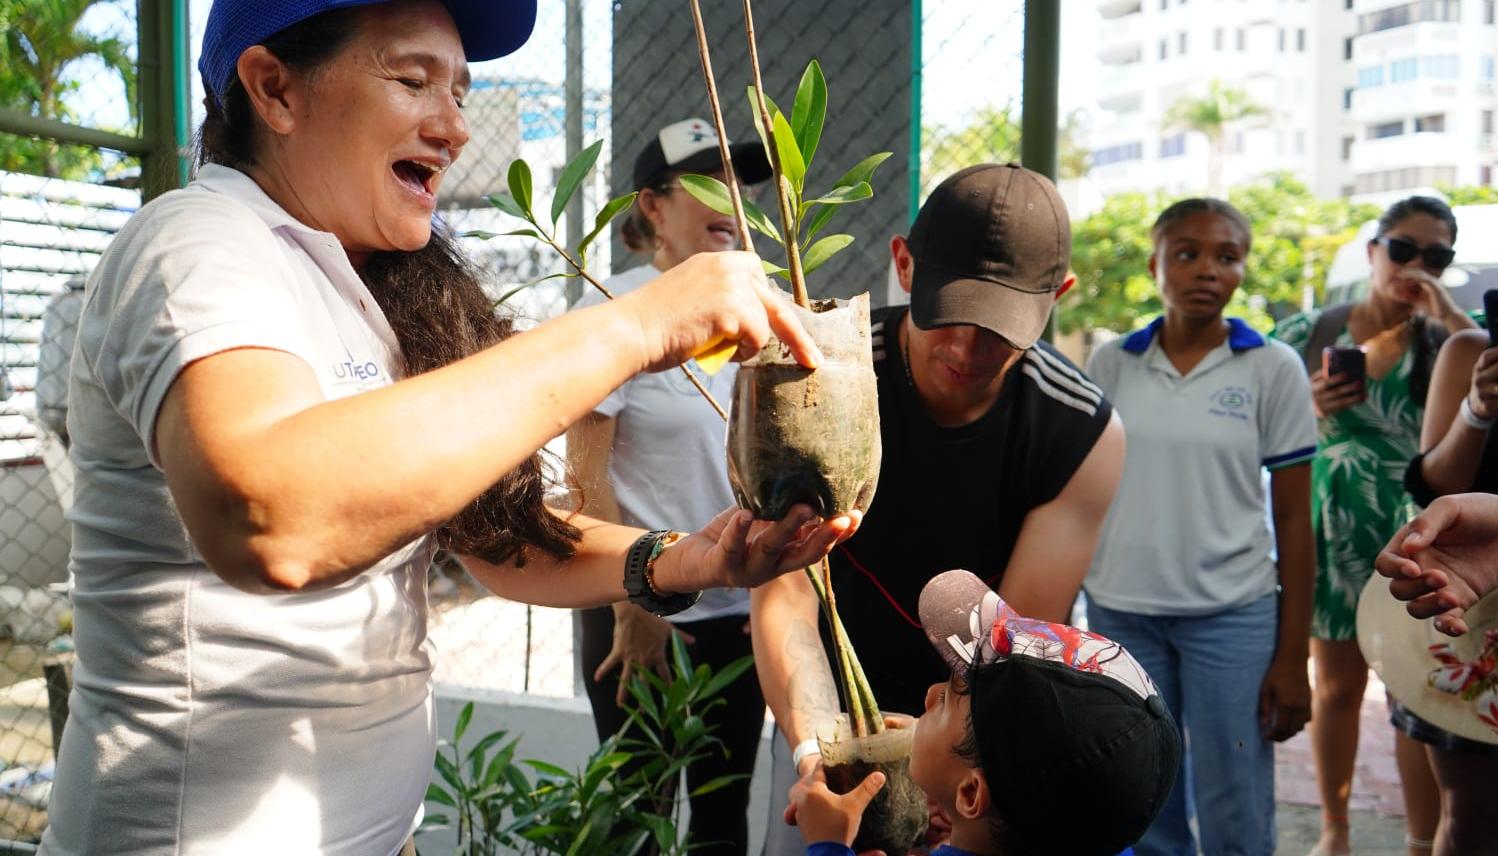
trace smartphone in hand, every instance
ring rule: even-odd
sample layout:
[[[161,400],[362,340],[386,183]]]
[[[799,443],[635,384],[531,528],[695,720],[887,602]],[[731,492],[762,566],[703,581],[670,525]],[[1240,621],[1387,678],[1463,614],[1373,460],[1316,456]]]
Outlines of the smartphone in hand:
[[[1323,376],[1328,379],[1339,374],[1345,376],[1344,384],[1355,384],[1360,388],[1364,386],[1366,381],[1366,354],[1360,346],[1330,346],[1323,349]]]

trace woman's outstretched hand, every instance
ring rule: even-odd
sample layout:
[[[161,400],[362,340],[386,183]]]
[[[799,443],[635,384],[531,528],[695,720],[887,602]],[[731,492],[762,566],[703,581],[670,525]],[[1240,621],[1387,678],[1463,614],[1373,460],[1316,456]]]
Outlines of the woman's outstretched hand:
[[[725,341],[737,343],[736,360],[747,359],[763,347],[772,333],[786,345],[792,356],[806,368],[816,368],[822,357],[814,342],[795,315],[791,301],[768,284],[759,256],[749,252],[713,252],[694,255],[642,288],[615,301],[634,312],[642,334],[644,371],[658,371],[678,366],[710,346]]]
[[[779,521],[758,521],[747,511],[731,508],[719,514],[702,530],[666,550],[656,562],[653,578],[656,588],[663,592],[688,592],[717,587],[754,587],[789,571],[800,569],[819,562],[838,542],[851,536],[856,530],[862,514],[856,511],[823,522],[808,505],[796,505]]]

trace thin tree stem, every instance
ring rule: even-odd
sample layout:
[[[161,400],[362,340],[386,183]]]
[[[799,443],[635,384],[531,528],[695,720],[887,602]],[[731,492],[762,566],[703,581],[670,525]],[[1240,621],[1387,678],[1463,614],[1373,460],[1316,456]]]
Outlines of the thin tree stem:
[[[804,308],[811,308],[802,267],[797,238],[799,230],[791,209],[790,201],[784,185],[784,178],[776,144],[772,119],[765,99],[754,26],[751,0],[744,0],[745,25],[757,103],[763,125],[784,232],[789,276],[791,280],[795,302]]]
[[[614,300],[615,296],[574,259],[566,249],[557,243],[552,236],[540,230],[538,225],[538,233],[564,260],[582,278],[610,300]],[[680,369],[692,385],[710,405],[722,420],[727,421],[727,413],[697,378],[686,366],[682,365]]]
[[[700,60],[706,84],[713,120],[717,134],[725,178],[741,243],[744,249],[754,252],[753,239],[745,213],[739,187],[732,162],[725,125],[710,56],[709,48],[698,0],[690,0]]]

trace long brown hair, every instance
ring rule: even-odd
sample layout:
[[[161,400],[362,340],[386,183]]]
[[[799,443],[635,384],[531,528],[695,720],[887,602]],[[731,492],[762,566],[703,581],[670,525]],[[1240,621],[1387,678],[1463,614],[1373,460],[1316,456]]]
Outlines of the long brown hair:
[[[410,377],[450,364],[507,338],[514,332],[511,319],[496,314],[477,273],[440,223],[434,223],[430,243],[415,252],[390,251],[374,253],[358,272],[390,323],[400,347],[403,373]],[[495,563],[523,564],[527,548],[536,548],[560,560],[572,557],[581,531],[545,508],[544,500],[548,484],[541,452],[537,452],[491,487],[435,532],[440,547]],[[240,169],[255,163],[257,124],[247,93],[236,75],[217,100],[211,91],[205,99],[207,114],[199,133],[198,163],[214,163]],[[339,53],[355,35],[361,8],[326,11],[282,30],[262,43],[270,52],[299,74],[312,74]]]

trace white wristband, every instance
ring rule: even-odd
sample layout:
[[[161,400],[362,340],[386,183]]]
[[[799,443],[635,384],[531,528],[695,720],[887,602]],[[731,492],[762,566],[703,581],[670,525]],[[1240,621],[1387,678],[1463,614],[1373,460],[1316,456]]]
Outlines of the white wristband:
[[[817,739],[808,739],[801,742],[794,747],[792,754],[793,766],[799,771],[800,762],[805,758],[812,755],[821,755],[820,748]]]
[[[1469,397],[1464,397],[1459,408],[1460,415],[1467,425],[1476,430],[1490,430],[1498,421],[1490,418],[1486,419],[1479,416],[1471,409]]]

